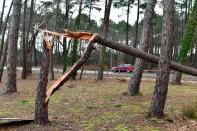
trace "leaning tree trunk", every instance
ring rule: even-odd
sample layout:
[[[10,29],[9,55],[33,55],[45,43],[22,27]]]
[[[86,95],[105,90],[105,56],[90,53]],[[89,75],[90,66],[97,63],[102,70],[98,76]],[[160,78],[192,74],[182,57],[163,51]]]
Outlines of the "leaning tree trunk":
[[[159,63],[159,70],[157,74],[155,89],[153,95],[151,105],[149,109],[149,115],[152,116],[156,116],[163,117],[164,113],[164,108],[167,94],[168,90],[169,77],[170,73],[170,66],[172,54],[171,55],[172,49],[173,40],[174,32],[174,5],[175,1],[173,0],[164,0],[164,7],[163,16],[164,16],[162,33],[161,50],[160,58]]]
[[[150,42],[150,38],[153,37],[149,35],[151,35],[151,31],[153,24],[154,8],[155,8],[156,0],[150,0],[148,3],[144,19],[143,28],[140,42],[140,46],[139,49],[145,51],[143,52],[148,52]],[[128,88],[128,93],[131,95],[138,95],[139,93],[140,86],[142,75],[143,70],[144,66],[144,61],[145,60],[137,58],[139,59],[136,59],[136,63],[135,64],[132,78],[130,78],[130,80]]]
[[[50,55],[50,50],[46,48],[46,43],[44,40],[43,43],[44,41],[43,46],[43,54],[41,62],[41,66],[39,80],[38,86],[37,88],[35,108],[35,122],[39,124],[46,125],[44,124],[48,124],[48,101],[47,103],[45,102],[47,87],[48,79],[49,65],[50,57],[49,59]]]
[[[8,53],[7,60],[7,82],[6,87],[4,91],[5,94],[8,94],[13,93],[17,91],[16,82],[16,69],[17,51],[17,47],[18,35],[20,23],[20,19],[21,5],[22,0],[14,0],[13,6],[13,10],[12,14],[10,30],[9,37]]]

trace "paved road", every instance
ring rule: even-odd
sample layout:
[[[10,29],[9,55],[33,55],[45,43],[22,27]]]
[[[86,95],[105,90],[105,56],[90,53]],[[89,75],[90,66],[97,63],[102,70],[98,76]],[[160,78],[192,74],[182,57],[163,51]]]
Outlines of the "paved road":
[[[121,76],[125,78],[128,78],[129,79],[131,75],[131,73],[116,73],[109,71],[104,71],[104,75],[110,77],[117,76]],[[156,71],[152,71],[150,72],[144,71],[143,76],[144,78],[148,78],[152,79],[156,78]],[[196,81],[197,83],[197,77],[185,74],[183,76],[183,80],[190,81]],[[97,71],[89,70],[84,70],[84,74],[88,74],[97,75]],[[33,67],[32,69],[35,73],[39,73],[40,69],[39,67]],[[61,69],[54,68],[54,71],[58,73],[62,73],[63,70]],[[22,70],[22,67],[17,67],[17,70],[20,71]],[[79,74],[81,71],[82,70],[78,70]],[[171,72],[171,76],[172,78],[172,74]],[[5,68],[6,70],[6,67]]]

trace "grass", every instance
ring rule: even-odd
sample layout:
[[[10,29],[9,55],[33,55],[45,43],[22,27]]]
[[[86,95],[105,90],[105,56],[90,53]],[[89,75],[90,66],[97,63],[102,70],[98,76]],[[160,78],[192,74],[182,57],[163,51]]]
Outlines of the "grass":
[[[197,102],[188,102],[187,104],[183,105],[183,110],[182,108],[183,115],[189,118],[193,119],[197,119]]]
[[[165,130],[170,126],[176,129],[188,122],[188,120],[183,120],[182,109],[183,105],[187,103],[189,100],[193,100],[197,99],[197,91],[196,84],[189,83],[185,83],[179,86],[171,85],[169,87],[169,91],[168,96],[166,102],[166,106],[165,110],[166,116],[173,120],[173,123],[171,123],[165,119],[146,118],[146,114],[149,108],[151,100],[152,93],[154,89],[154,81],[150,81],[146,80],[142,81],[141,90],[142,95],[129,97],[120,95],[127,90],[127,82],[123,83],[117,80],[113,79],[106,79],[101,82],[94,81],[94,77],[82,80],[70,81],[67,83],[57,92],[50,98],[49,107],[49,118],[52,123],[49,127],[53,130],[66,130],[71,128],[74,130],[79,130],[92,131],[96,130],[123,131],[137,130],[141,131],[146,130],[152,131]],[[0,107],[0,117],[12,117],[33,118],[34,116],[35,93],[37,84],[37,79],[32,78],[31,81],[27,80],[19,80],[18,92],[8,96],[0,95],[0,102],[2,103]],[[41,130],[46,127],[38,127],[33,124],[22,127],[18,127],[18,129],[33,129],[37,128]],[[1,83],[0,87],[4,86]]]

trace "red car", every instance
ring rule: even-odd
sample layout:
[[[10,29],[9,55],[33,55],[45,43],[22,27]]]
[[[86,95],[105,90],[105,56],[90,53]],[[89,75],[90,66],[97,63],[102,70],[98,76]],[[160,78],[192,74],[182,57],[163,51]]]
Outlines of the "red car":
[[[111,69],[113,72],[132,72],[134,68],[134,66],[130,64],[121,64],[117,66],[116,66]]]

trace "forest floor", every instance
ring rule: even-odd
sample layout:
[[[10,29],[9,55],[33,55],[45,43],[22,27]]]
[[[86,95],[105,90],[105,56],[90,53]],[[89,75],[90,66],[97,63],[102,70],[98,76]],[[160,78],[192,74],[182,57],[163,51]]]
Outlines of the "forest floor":
[[[124,96],[121,94],[127,90],[128,81],[120,81],[114,78],[105,78],[102,82],[98,82],[95,80],[95,76],[85,76],[83,80],[70,81],[64,84],[65,85],[50,98],[49,107],[49,114],[50,124],[46,126],[41,126],[33,123],[25,125],[6,127],[0,127],[0,130],[35,130],[39,131],[44,130],[58,131],[62,130],[85,131],[102,131],[106,130],[113,131],[128,131],[132,130],[143,131],[171,130],[189,131],[193,131],[197,130],[197,120],[193,120],[183,117],[182,112],[182,108],[185,103],[191,102],[197,99],[197,82],[185,82],[181,85],[177,86],[170,84],[165,110],[166,114],[164,118],[146,118],[146,113],[148,110],[150,105],[152,93],[154,89],[154,80],[146,79],[142,81],[141,90],[142,95],[138,96]],[[0,111],[0,118],[14,118],[33,119],[34,115],[35,95],[38,79],[38,74],[32,75],[26,80],[22,80],[19,74],[17,84],[18,92],[11,95],[4,95],[2,94],[5,83],[5,75],[1,84],[0,85],[0,104],[1,102]],[[48,83],[51,84],[52,80]]]

